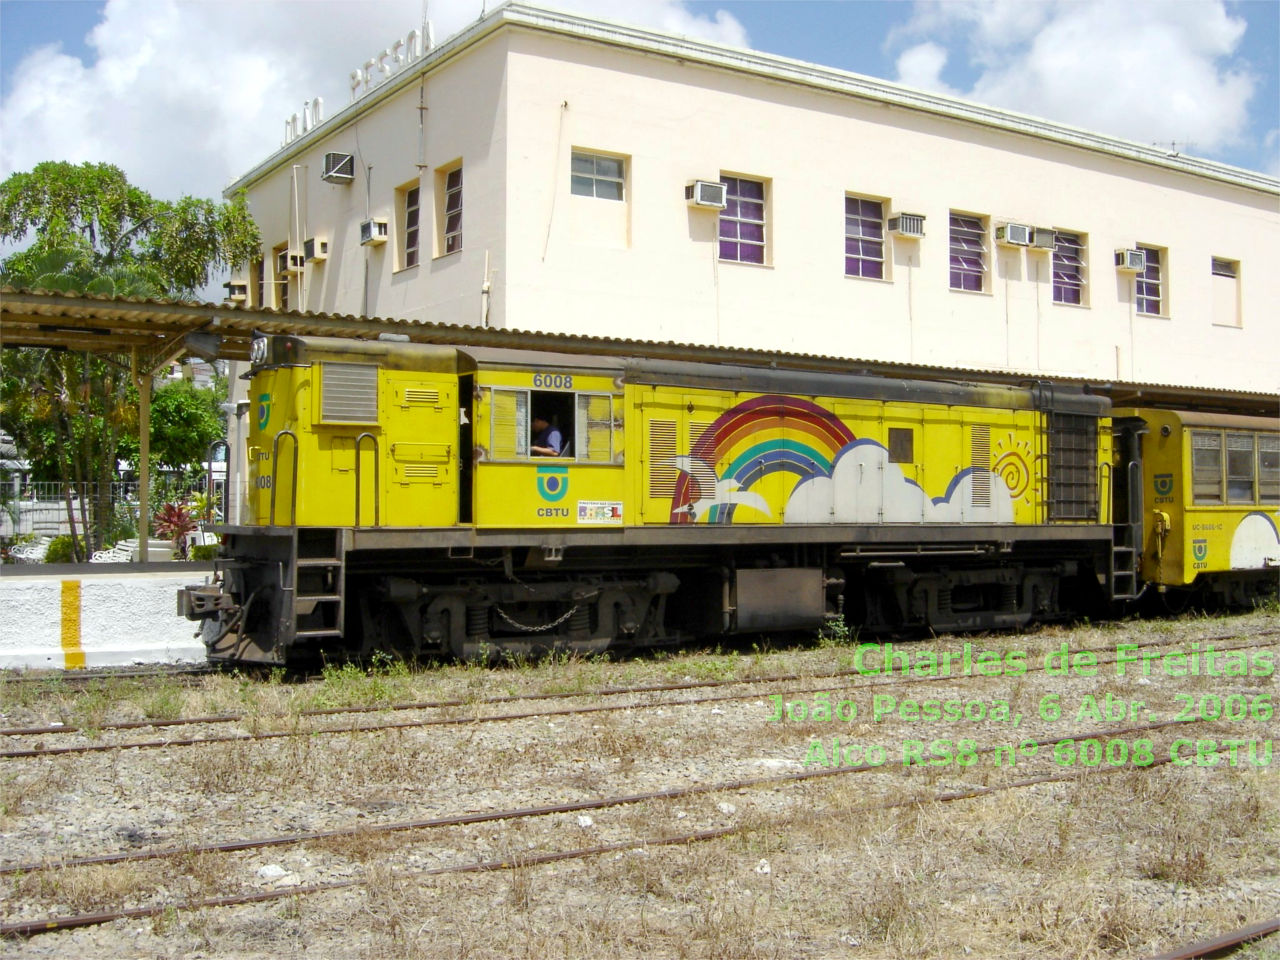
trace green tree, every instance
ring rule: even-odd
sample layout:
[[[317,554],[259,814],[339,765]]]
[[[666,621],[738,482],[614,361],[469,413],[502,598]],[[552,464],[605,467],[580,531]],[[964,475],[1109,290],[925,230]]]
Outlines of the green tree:
[[[121,169],[108,164],[47,162],[0,182],[0,239],[29,245],[0,263],[0,283],[20,287],[109,296],[189,297],[209,282],[212,272],[249,259],[260,250],[261,241],[242,194],[223,203],[190,197],[164,201],[129,183]],[[80,528],[90,531],[90,549],[99,547],[110,519],[109,492],[124,438],[137,436],[137,395],[124,359],[42,350],[6,350],[0,375],[0,414],[7,429],[32,460],[37,478],[60,480],[69,492],[72,484],[95,480],[103,497],[89,517],[82,502]],[[180,422],[193,401],[175,400],[173,414]],[[160,442],[164,448],[170,431],[163,413]],[[179,454],[166,449],[162,459]]]
[[[189,296],[208,283],[213,271],[246,261],[260,249],[261,241],[242,192],[227,203],[184,196],[176,201],[160,200],[130,184],[121,169],[109,164],[44,162],[29,172],[15,173],[0,184],[0,239],[22,242],[35,235],[29,249],[5,262],[6,273],[12,261],[15,272],[30,277],[29,259],[54,251],[70,256],[78,269],[86,268],[94,278],[119,267],[140,269],[159,295]]]

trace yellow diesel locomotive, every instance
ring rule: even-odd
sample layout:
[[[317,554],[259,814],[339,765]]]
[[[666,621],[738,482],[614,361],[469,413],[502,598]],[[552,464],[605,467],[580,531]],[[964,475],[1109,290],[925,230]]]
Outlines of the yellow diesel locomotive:
[[[1222,504],[1204,511],[1191,494],[1207,481],[1208,459],[1188,460],[1200,434],[1193,418],[1143,410],[1113,411],[1109,399],[1075,388],[942,382],[728,365],[280,335],[255,338],[252,356],[248,523],[225,527],[213,582],[181,591],[179,608],[203,627],[210,659],[285,663],[324,653],[481,657],[559,649],[583,653],[677,642],[691,636],[826,628],[840,622],[865,630],[1008,628],[1136,598],[1148,583],[1180,587],[1195,582],[1201,541],[1216,565],[1235,517],[1249,526],[1250,548],[1225,547],[1230,563],[1202,568],[1229,577],[1237,596],[1267,589],[1280,554],[1255,527],[1276,528],[1275,424],[1221,426]],[[1253,446],[1252,498],[1246,509],[1231,453],[1246,431]],[[1172,472],[1182,508],[1148,502]]]

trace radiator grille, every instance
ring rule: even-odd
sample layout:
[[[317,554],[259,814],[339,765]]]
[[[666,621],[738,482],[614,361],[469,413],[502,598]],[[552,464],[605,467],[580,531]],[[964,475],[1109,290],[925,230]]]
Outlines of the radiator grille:
[[[1098,518],[1098,494],[1096,478],[1098,450],[1097,419],[1086,415],[1049,413],[1049,521],[1094,520]]]
[[[674,497],[678,472],[674,464],[676,453],[676,435],[677,425],[675,421],[652,419],[649,424],[649,497],[654,499],[669,500]]]
[[[329,362],[321,365],[322,388],[321,422],[349,422],[376,423],[378,419],[378,400],[377,396],[378,372],[376,367],[367,365]]]

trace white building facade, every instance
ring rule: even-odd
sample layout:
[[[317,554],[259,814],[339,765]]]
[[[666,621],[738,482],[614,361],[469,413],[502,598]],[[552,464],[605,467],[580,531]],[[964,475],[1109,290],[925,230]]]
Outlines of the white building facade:
[[[1280,180],[800,62],[514,4],[504,6],[437,48],[360,83],[354,102],[297,136],[227,190],[245,189],[265,242],[263,257],[233,279],[233,293],[253,306],[734,347],[1054,376],[1275,392],[1280,377]]]

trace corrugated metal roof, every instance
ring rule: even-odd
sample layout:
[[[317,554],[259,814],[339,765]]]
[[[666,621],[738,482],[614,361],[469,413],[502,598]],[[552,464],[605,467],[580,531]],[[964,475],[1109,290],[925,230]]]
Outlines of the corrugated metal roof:
[[[78,295],[0,286],[0,347],[37,346],[117,354],[137,353],[149,370],[190,352],[185,337],[195,332],[219,336],[219,358],[246,361],[254,332],[369,338],[396,333],[418,343],[556,351],[564,354],[684,360],[932,380],[975,380],[980,382],[1026,384],[1038,381],[1073,384],[1125,404],[1181,407],[1274,416],[1280,403],[1280,394],[1179,384],[1094,379],[1003,369],[955,367],[665,341],[641,340],[482,327],[425,321],[246,308],[242,305],[175,300]]]

